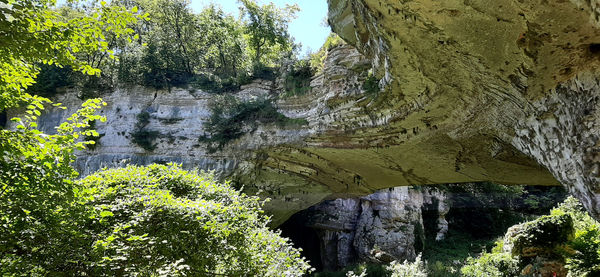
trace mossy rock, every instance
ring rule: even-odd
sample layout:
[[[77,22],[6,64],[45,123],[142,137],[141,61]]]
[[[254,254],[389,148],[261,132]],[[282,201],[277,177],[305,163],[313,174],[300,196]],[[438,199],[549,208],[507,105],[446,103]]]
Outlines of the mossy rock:
[[[508,231],[505,237],[505,250],[511,252],[512,256],[533,257],[545,253],[552,253],[555,247],[566,243],[572,238],[574,233],[573,220],[569,214],[556,214],[552,215],[543,216],[535,220],[511,227]]]

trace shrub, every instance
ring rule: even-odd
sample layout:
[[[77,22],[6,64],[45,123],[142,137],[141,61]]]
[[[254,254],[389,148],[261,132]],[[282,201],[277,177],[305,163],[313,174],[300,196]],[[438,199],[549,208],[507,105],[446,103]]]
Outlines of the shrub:
[[[520,271],[518,265],[518,260],[512,257],[510,253],[502,252],[493,252],[490,253],[483,252],[478,258],[473,258],[469,257],[466,262],[467,263],[461,270],[462,275],[466,277],[508,277],[519,276]]]
[[[72,79],[70,79],[73,72],[70,67],[59,67],[54,65],[40,64],[40,72],[37,77],[34,84],[30,86],[27,90],[29,93],[38,95],[46,97],[50,97],[54,96],[57,92],[57,88],[73,85]]]
[[[317,74],[323,71],[324,65],[325,60],[329,51],[338,46],[346,44],[341,37],[334,33],[330,33],[326,40],[324,44],[319,50],[319,51],[315,53],[310,56],[310,64],[313,69]]]
[[[421,255],[418,255],[414,262],[410,262],[406,260],[402,263],[395,261],[390,264],[386,269],[391,272],[390,277],[427,277],[427,271],[424,263],[421,259]]]
[[[90,240],[93,244],[88,268],[90,275],[113,275],[212,276],[218,275],[235,276],[299,276],[308,271],[309,266],[289,241],[267,227],[269,220],[262,212],[260,198],[248,196],[225,185],[217,183],[211,174],[183,171],[177,165],[130,166],[125,168],[106,170],[87,177],[79,182],[83,189],[79,199],[87,199],[89,225],[94,231]]]
[[[225,76],[221,77],[213,74],[207,73],[196,74],[193,79],[191,83],[192,86],[212,93],[222,93],[235,91],[239,89],[241,85],[245,83],[247,79],[240,77],[236,78],[232,76]]]
[[[357,264],[355,265],[348,266],[339,271],[329,271],[319,272],[314,274],[315,277],[340,277],[357,276],[380,277],[389,277],[390,273],[386,268],[386,266],[381,264]]]
[[[379,85],[379,81],[375,76],[371,75],[369,75],[362,85],[362,89],[368,94],[372,94],[376,93],[380,91]]]
[[[104,136],[104,134],[98,134],[96,130],[96,122],[95,120],[91,120],[90,122],[89,120],[89,126],[82,129],[84,136],[84,141],[88,141],[87,148],[89,150],[95,150],[98,145],[99,145],[100,139],[100,138]]]
[[[311,90],[310,83],[312,78],[314,74],[314,70],[310,65],[309,61],[305,60],[301,60],[294,64],[292,70],[285,75],[284,90],[284,96],[295,96],[305,94]]]
[[[570,276],[600,276],[600,224],[587,213],[579,201],[570,196],[567,200],[551,212],[554,214],[568,214],[573,219],[575,230],[574,238],[570,241],[569,245],[573,250],[564,254],[567,256],[566,263],[566,267],[569,271]]]

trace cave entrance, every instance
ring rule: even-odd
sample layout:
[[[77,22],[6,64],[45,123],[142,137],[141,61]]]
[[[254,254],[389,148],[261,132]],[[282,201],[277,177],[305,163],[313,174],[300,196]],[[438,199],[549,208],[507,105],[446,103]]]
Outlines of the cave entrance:
[[[305,211],[300,211],[291,217],[281,225],[279,227],[282,233],[282,236],[290,239],[296,248],[301,248],[302,250],[301,254],[308,260],[310,265],[318,271],[322,271],[323,269],[321,251],[319,236],[316,230],[307,225],[308,218],[309,214]]]

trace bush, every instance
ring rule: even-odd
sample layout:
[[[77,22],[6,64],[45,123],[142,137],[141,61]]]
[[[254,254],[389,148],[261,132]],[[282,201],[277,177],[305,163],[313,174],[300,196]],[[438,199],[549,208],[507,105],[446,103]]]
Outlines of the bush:
[[[196,74],[193,79],[191,83],[192,86],[212,93],[219,93],[232,92],[238,90],[243,83],[245,85],[246,79],[242,77],[236,78],[232,76],[223,76],[223,78],[213,74],[207,73]]]
[[[390,264],[386,269],[391,272],[390,277],[427,277],[427,271],[425,267],[425,263],[421,259],[421,255],[418,255],[414,262],[409,262],[406,260],[402,263],[395,261]]]
[[[519,276],[520,272],[517,259],[513,258],[510,253],[502,252],[502,245],[500,241],[497,247],[490,253],[483,252],[478,258],[468,258],[465,266],[461,268],[462,275],[466,277],[508,277]]]
[[[104,135],[105,134],[98,134],[96,130],[96,120],[92,120],[88,122],[89,126],[85,128],[83,128],[84,134],[84,141],[87,141],[88,143],[86,148],[92,151],[96,149],[96,148],[99,144],[100,140]]]
[[[319,51],[315,53],[310,56],[310,64],[314,71],[318,73],[322,72],[324,68],[324,63],[326,58],[329,51],[338,46],[346,44],[341,37],[334,33],[330,33],[326,40],[324,44],[319,50]]]
[[[389,277],[390,273],[386,268],[386,266],[381,264],[358,264],[354,265],[348,266],[339,271],[326,271],[313,274],[316,277],[340,277],[357,276],[380,277]]]
[[[301,95],[305,94],[311,90],[310,83],[314,74],[314,70],[310,65],[309,61],[305,60],[301,60],[295,64],[290,72],[288,72],[286,76],[285,74],[284,91],[285,89],[284,96],[294,96]]]
[[[310,270],[309,265],[289,241],[267,227],[269,221],[261,209],[262,201],[257,197],[248,196],[224,184],[217,183],[211,174],[185,171],[173,164],[142,167],[132,166],[119,169],[104,170],[73,183],[73,201],[63,202],[58,209],[51,210],[62,215],[59,222],[45,222],[42,229],[37,228],[24,230],[24,239],[37,238],[40,244],[19,244],[19,251],[6,251],[9,245],[0,245],[0,276],[300,276]]]
[[[87,199],[89,225],[94,229],[93,236],[89,238],[93,243],[88,271],[92,275],[113,275],[212,276],[218,275],[237,276],[301,276],[310,267],[289,241],[267,227],[269,220],[262,212],[260,198],[247,196],[226,185],[217,183],[211,174],[183,171],[178,166],[172,165],[131,166],[120,169],[106,170],[87,177],[79,182],[83,189],[79,199]]]
[[[380,91],[379,85],[379,81],[375,76],[371,75],[369,75],[365,81],[362,86],[362,89],[368,94],[372,94],[376,93]]]
[[[57,88],[73,85],[75,83],[70,79],[73,72],[70,67],[59,67],[55,65],[40,64],[40,72],[37,77],[34,84],[30,86],[27,90],[29,93],[39,95],[45,97],[50,97],[54,96],[57,92]]]
[[[569,244],[573,251],[565,253],[567,257],[566,262],[566,268],[569,269],[571,276],[600,276],[600,224],[587,213],[579,201],[570,196],[567,200],[552,211],[555,214],[567,214],[573,218],[575,233],[574,237]]]

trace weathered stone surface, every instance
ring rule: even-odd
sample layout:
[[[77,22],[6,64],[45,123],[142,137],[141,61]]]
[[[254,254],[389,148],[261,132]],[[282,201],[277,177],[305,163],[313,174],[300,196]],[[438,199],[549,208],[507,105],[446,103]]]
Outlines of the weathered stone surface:
[[[513,226],[507,232],[504,238],[503,251],[510,253],[513,257],[517,257],[522,267],[521,276],[567,277],[567,272],[564,259],[557,252],[560,246],[564,248],[569,239],[574,235],[573,220],[569,214],[560,214],[558,215],[542,216],[536,220]]]
[[[600,218],[600,195],[598,173],[598,98],[600,94],[597,68],[600,61],[600,33],[597,1],[552,1],[530,0],[445,1],[329,0],[329,20],[334,30],[372,60],[372,65],[385,88],[377,99],[365,105],[376,122],[383,122],[366,130],[355,130],[345,133],[345,137],[385,137],[383,144],[390,147],[373,155],[361,154],[371,160],[369,172],[377,172],[378,176],[362,175],[364,164],[353,167],[369,187],[378,186],[378,181],[394,174],[371,166],[382,164],[379,160],[384,156],[388,157],[387,168],[396,163],[395,171],[408,173],[394,179],[414,183],[462,182],[466,180],[488,180],[503,183],[554,184],[542,166],[579,198],[596,218]],[[435,162],[435,170],[426,170],[431,162]],[[339,152],[326,158],[343,156]]]
[[[320,247],[321,264],[324,269],[335,270],[359,262],[379,263],[397,260],[414,259],[423,249],[425,235],[422,210],[427,209],[439,209],[436,229],[433,233],[437,233],[437,237],[441,239],[447,231],[447,222],[444,217],[448,210],[447,198],[444,193],[432,188],[417,189],[409,187],[398,187],[390,189],[381,190],[367,196],[359,198],[339,199],[327,201],[312,207],[302,213],[302,218],[306,219],[305,225],[317,231]],[[435,202],[435,207],[430,205]]]

